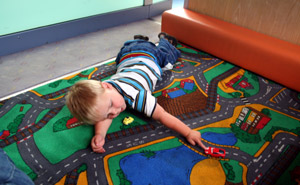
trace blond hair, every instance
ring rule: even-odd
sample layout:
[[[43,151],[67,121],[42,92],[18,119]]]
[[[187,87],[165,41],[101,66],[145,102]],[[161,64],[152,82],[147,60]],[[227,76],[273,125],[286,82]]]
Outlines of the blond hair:
[[[94,124],[98,121],[99,117],[97,113],[96,108],[97,97],[104,92],[104,89],[103,89],[100,81],[92,80],[81,80],[76,83],[71,87],[70,87],[69,91],[66,96],[66,104],[73,116],[77,118],[80,121],[84,122],[88,124]]]

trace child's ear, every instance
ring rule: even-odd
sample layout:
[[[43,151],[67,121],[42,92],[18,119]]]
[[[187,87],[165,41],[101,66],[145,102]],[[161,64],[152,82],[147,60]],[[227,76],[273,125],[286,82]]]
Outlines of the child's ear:
[[[105,82],[101,82],[101,84],[104,89],[108,89],[112,88],[112,85],[109,83]]]

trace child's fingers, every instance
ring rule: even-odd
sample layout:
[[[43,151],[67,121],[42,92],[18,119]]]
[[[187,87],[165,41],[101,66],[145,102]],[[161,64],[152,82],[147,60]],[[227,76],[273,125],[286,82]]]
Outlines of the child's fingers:
[[[195,142],[193,139],[188,139],[188,140],[191,145],[195,146],[196,143]]]
[[[94,152],[102,152],[102,154],[104,150],[105,151],[103,148],[103,146],[104,142],[103,145],[100,138],[100,140],[95,137],[94,137],[91,142],[91,146]]]
[[[203,148],[205,151],[206,147],[202,142],[201,140],[197,140],[197,144],[202,148]]]
[[[96,147],[99,147],[100,145],[98,140],[96,138],[94,141]]]
[[[99,153],[103,153],[107,151],[102,147],[97,147],[99,148],[92,148],[94,152]]]
[[[105,141],[104,140],[102,137],[98,138],[100,137],[96,137],[95,136],[94,141],[95,146],[100,147],[102,147],[103,146]]]
[[[102,153],[106,152],[106,151],[102,146],[100,150],[99,149],[100,153]]]

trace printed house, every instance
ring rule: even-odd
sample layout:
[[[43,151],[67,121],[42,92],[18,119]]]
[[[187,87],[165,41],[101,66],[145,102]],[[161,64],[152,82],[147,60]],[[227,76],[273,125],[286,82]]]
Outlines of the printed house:
[[[162,96],[169,98],[173,98],[172,99],[188,94],[183,90],[187,90],[191,91],[193,90],[195,85],[194,81],[189,79],[184,79],[186,80],[181,80],[180,83],[180,88],[176,87],[169,89],[163,90],[162,92]],[[180,89],[181,88],[183,89]]]
[[[244,107],[236,120],[235,124],[243,130],[246,131],[251,134],[257,134],[259,130],[264,128],[271,119],[271,118],[264,114],[250,107]]]

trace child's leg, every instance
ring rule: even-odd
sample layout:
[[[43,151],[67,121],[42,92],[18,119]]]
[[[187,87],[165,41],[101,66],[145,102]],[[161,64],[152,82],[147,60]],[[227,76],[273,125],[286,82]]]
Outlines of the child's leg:
[[[118,54],[116,60],[116,62],[118,65],[123,56],[129,53],[134,52],[147,52],[153,55],[155,58],[157,51],[156,45],[151,42],[147,41],[146,38],[140,39],[145,36],[140,37],[136,36],[135,35],[135,40],[132,40],[126,41]]]
[[[172,45],[169,41],[164,38],[160,38],[160,39],[159,43],[157,47],[159,51],[158,54],[160,55],[159,59],[160,57],[162,60],[160,66],[163,67],[169,63],[173,65],[177,60],[181,53],[180,52],[177,48]]]
[[[34,185],[33,181],[22,171],[15,166],[15,165],[7,155],[4,151],[5,150],[0,149],[0,183],[8,184],[12,184],[21,185],[19,184],[26,185]]]
[[[149,37],[144,35],[138,34],[140,35],[134,35],[134,40],[141,39],[142,40],[149,41]]]
[[[172,36],[167,34],[168,33],[162,32],[158,34],[159,39],[163,38],[167,40],[175,47],[177,46],[177,39],[176,38]]]
[[[150,53],[157,59],[156,61],[161,68],[165,67],[168,63],[172,64],[172,65],[176,62],[178,57],[180,56],[180,52],[167,40],[163,38],[160,39],[158,46],[154,45],[154,44],[143,39],[139,39],[135,40],[126,41],[118,54],[116,60],[116,62],[118,65],[122,57],[126,54],[133,52],[140,52],[144,51]]]

